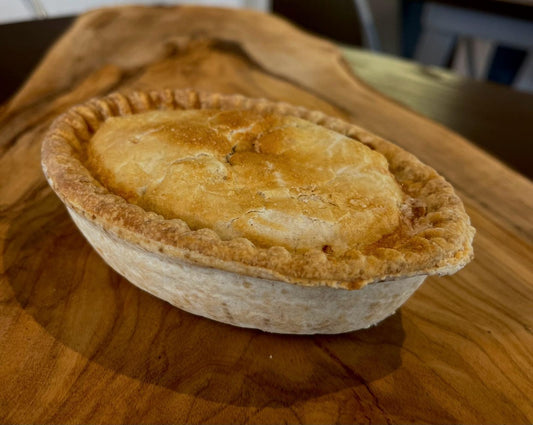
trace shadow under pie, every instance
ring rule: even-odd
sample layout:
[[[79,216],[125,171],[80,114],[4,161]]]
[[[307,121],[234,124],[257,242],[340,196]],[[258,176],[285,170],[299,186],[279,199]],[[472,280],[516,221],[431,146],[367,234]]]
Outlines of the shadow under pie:
[[[5,253],[6,275],[20,305],[50,334],[61,343],[110,371],[110,375],[122,374],[139,381],[215,402],[240,406],[287,406],[299,401],[322,396],[362,385],[367,385],[391,373],[401,365],[400,353],[404,338],[401,311],[376,326],[365,330],[337,335],[311,336],[280,335],[230,326],[184,312],[132,285],[106,265],[77,230],[57,198],[50,191],[39,204],[39,208],[28,208],[12,221],[8,237],[9,244]],[[21,240],[22,235],[32,235],[32,241]],[[20,226],[30,226],[29,231],[21,232]]]

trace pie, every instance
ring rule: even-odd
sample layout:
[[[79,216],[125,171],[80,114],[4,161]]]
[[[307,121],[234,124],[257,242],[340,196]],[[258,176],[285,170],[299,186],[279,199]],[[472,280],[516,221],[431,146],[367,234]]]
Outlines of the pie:
[[[137,286],[189,312],[231,324],[282,333],[338,333],[371,326],[394,312],[417,288],[428,274],[452,274],[471,261],[474,231],[462,203],[449,184],[433,170],[402,149],[354,125],[304,108],[236,95],[209,94],[190,90],[117,93],[75,107],[57,119],[43,141],[42,164],[46,177],[89,242],[113,268]]]

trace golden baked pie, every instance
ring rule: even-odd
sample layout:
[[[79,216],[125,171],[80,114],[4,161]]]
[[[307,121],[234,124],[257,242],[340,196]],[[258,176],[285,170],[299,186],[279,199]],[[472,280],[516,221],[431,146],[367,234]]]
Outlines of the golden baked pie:
[[[48,180],[87,239],[112,267],[138,286],[183,309],[224,322],[276,332],[305,333],[338,333],[373,325],[394,312],[430,274],[453,274],[472,258],[473,229],[458,196],[441,176],[405,151],[353,125],[317,112],[284,104],[233,96],[169,90],[157,92],[137,92],[127,95],[115,94],[77,106],[55,121],[43,144],[42,164]]]

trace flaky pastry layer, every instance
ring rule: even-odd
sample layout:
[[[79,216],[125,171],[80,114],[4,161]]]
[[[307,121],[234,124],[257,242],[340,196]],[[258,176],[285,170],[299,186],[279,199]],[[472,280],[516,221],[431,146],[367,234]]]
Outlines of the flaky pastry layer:
[[[112,95],[75,107],[56,120],[44,141],[42,151],[43,169],[53,189],[66,204],[110,232],[147,250],[204,266],[303,285],[323,285],[356,290],[368,283],[421,274],[450,274],[461,268],[471,259],[474,230],[460,200],[448,183],[432,169],[398,147],[358,127],[315,111],[280,103],[234,95],[205,94],[188,89]],[[159,120],[164,132],[178,132],[168,121],[175,121],[175,110],[185,110],[190,119],[207,119],[219,123],[200,131],[216,131],[226,136],[237,128],[247,129],[222,141],[196,163],[184,160],[199,154],[198,148],[186,154],[180,152],[165,167],[158,164],[155,172],[139,158],[145,158],[142,147],[127,153],[112,141],[118,130],[105,131],[113,121],[134,131],[124,137],[133,137],[149,119]],[[192,197],[190,179],[198,177],[195,185],[216,174],[227,183],[235,166],[240,167],[239,176],[231,176],[239,187],[250,185],[248,193],[241,196],[249,201],[237,209],[220,198],[230,186],[211,187],[214,197],[201,204],[205,187]],[[336,187],[326,186],[315,198],[308,182],[317,178],[317,168],[329,154],[322,171],[330,176],[322,182],[330,182],[342,175],[342,168],[350,173]],[[288,129],[291,141],[279,135],[256,147],[249,140],[260,140],[267,127]],[[275,154],[295,146],[294,140],[301,140],[298,154],[277,164],[273,163]],[[314,229],[305,222],[300,228],[290,225],[298,215],[322,221]],[[265,174],[257,185],[246,168],[253,161]],[[207,205],[215,206],[218,196],[221,206],[206,214],[196,214]],[[341,197],[322,210],[328,193]],[[306,158],[311,166],[298,169],[295,165]],[[268,174],[268,167],[284,170],[285,174]],[[275,209],[277,215],[262,215],[256,212]],[[264,223],[259,232],[249,224]],[[349,197],[353,190],[369,192]],[[156,145],[149,148],[152,153],[163,147]],[[147,137],[148,145],[158,139]],[[354,183],[361,174],[364,182]],[[189,181],[181,181],[184,171]],[[282,223],[281,231],[272,231]],[[293,184],[279,184],[291,179]],[[365,169],[365,160],[372,165]],[[140,145],[132,139],[131,146]]]
[[[404,194],[388,168],[388,163],[384,156],[361,143],[332,130],[297,117],[243,110],[194,109],[190,110],[152,111],[108,119],[90,140],[87,151],[89,168],[105,187],[129,201],[166,218],[181,218],[194,230],[205,228],[213,229],[224,241],[243,237],[260,247],[281,246],[292,252],[318,249],[339,255],[350,249],[364,247],[395,231],[399,225]]]

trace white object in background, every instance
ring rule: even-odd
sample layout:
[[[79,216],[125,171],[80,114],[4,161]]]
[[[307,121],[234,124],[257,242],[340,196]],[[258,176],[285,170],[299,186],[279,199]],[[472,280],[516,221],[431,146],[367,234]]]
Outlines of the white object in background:
[[[28,7],[25,1],[15,0],[17,1],[9,0],[0,0],[0,23],[7,23],[19,21],[23,21],[30,20],[35,18],[35,14],[31,7]]]
[[[48,16],[46,11],[41,1],[42,0],[25,0],[25,2],[32,11],[34,15],[35,16],[40,19],[44,19]]]
[[[364,46],[370,49],[370,50],[377,51],[381,50],[379,38],[371,10],[368,4],[367,0],[354,0],[354,4],[357,11],[363,35]]]
[[[524,49],[529,52],[528,57],[519,72],[515,87],[525,89],[528,85],[527,81],[533,80],[533,65],[531,61],[531,53],[533,49],[533,23],[525,20],[506,17],[495,14],[471,10],[429,2],[424,5],[422,15],[422,32],[415,51],[415,59],[423,64],[445,66],[458,36],[467,39],[482,39],[500,45]],[[472,65],[475,59],[472,54],[473,49],[467,44],[466,49],[468,68],[472,70],[478,69],[487,71],[489,64],[483,63]],[[481,60],[488,61],[491,57],[488,51],[480,56]],[[470,74],[472,78],[476,74]]]
[[[163,4],[167,5],[178,4],[192,4],[202,6],[213,6],[233,8],[254,7],[256,2],[249,0],[198,0],[194,1],[166,0],[103,0],[80,0],[76,1],[66,0],[42,0],[46,10],[50,16],[70,15],[79,14],[88,10],[100,7],[122,4]]]
[[[47,17],[58,17],[63,16],[76,15],[95,8],[110,6],[132,4],[161,5],[186,4],[192,4],[202,6],[210,6],[236,8],[248,8],[265,11],[270,10],[270,0],[197,0],[193,1],[181,0],[79,0],[75,1],[69,0],[0,0],[0,23],[4,23],[36,19]]]

